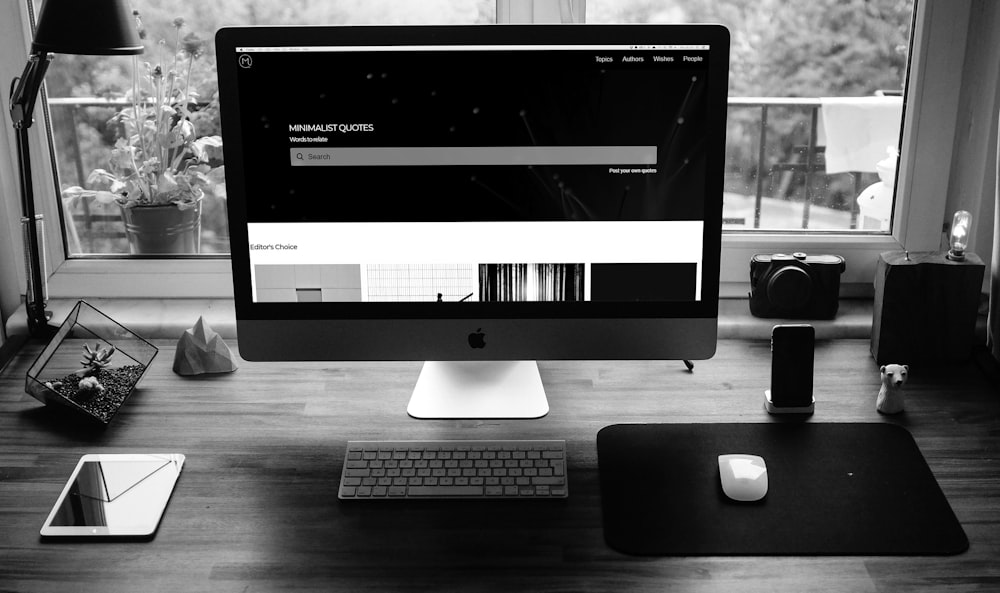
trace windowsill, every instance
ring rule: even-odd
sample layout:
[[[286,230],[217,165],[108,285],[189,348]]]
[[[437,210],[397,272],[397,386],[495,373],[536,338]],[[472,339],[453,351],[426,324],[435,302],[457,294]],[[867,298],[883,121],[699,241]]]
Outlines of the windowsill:
[[[870,339],[873,319],[873,302],[869,299],[847,299],[841,298],[836,318],[832,320],[798,320],[757,318],[751,315],[747,299],[721,299],[719,309],[719,339],[769,339],[773,326],[780,324],[807,323],[815,327],[817,340],[830,339]]]
[[[138,335],[148,339],[178,339],[185,330],[192,327],[202,315],[208,325],[225,339],[236,339],[235,309],[233,299],[183,298],[157,299],[147,298],[87,298],[88,303]],[[50,325],[59,326],[79,300],[77,299],[51,299],[46,309],[52,312]],[[8,336],[27,335],[26,311],[23,303],[7,321]]]
[[[202,316],[209,325],[225,339],[236,339],[235,309],[232,299],[206,299],[184,298],[158,299],[124,298],[95,298],[86,301],[137,334],[149,339],[163,339],[178,338]],[[816,328],[817,339],[831,339],[846,338],[869,339],[872,323],[872,301],[865,299],[841,299],[838,317],[833,320],[794,321],[790,320],[755,318],[750,313],[746,299],[721,299],[719,313],[719,338],[724,339],[769,339],[772,326],[781,323],[809,323]],[[48,308],[52,313],[53,325],[59,325],[76,303],[76,299],[52,299]],[[25,310],[23,304],[7,322],[8,336],[26,335],[27,331]]]

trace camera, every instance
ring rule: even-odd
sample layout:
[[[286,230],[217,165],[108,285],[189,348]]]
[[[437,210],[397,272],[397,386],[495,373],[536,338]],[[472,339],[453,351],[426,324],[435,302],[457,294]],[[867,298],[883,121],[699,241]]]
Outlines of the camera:
[[[840,276],[845,269],[845,262],[842,257],[834,255],[808,255],[799,252],[791,254],[756,254],[750,260],[750,290],[749,301],[751,313],[756,317],[803,319],[833,319],[838,312]]]

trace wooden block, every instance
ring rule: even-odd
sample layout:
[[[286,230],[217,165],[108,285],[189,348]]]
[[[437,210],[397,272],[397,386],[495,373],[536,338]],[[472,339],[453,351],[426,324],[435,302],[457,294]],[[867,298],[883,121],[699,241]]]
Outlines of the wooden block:
[[[958,262],[949,260],[940,252],[894,252],[881,253],[876,269],[873,326],[871,336],[871,352],[878,364],[904,364],[965,361],[971,357],[975,343],[975,327],[985,266],[980,258],[972,253],[967,253],[965,261]]]

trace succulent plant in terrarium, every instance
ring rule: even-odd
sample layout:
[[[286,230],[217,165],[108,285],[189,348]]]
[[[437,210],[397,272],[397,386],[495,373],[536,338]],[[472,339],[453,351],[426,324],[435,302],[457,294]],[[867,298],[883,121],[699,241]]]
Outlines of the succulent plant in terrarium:
[[[76,375],[80,377],[88,377],[96,374],[110,365],[111,359],[115,352],[115,348],[112,344],[105,348],[101,348],[99,344],[95,344],[93,350],[88,344],[84,344],[84,354],[79,362],[84,367],[76,371]]]

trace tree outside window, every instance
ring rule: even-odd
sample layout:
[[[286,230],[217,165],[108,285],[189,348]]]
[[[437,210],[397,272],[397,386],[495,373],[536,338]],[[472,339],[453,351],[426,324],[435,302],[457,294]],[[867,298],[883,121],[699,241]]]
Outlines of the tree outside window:
[[[799,230],[888,232],[902,112],[902,97],[914,0],[823,0],[809,3],[786,0],[689,0],[670,2],[651,0],[587,0],[587,23],[722,23],[730,29],[732,35],[724,219],[724,228],[735,230]],[[874,132],[864,125],[888,114],[895,119],[871,144],[885,144],[870,151],[844,154],[843,150],[852,151]],[[830,127],[837,137],[827,137]]]

